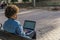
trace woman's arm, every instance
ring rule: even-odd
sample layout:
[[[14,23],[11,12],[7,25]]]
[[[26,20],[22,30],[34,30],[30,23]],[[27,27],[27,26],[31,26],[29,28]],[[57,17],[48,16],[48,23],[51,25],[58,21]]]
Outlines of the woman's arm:
[[[24,33],[23,28],[19,21],[17,23],[16,33],[21,36],[25,36],[25,31]]]
[[[20,23],[19,21],[18,24],[16,25],[18,25],[16,29],[19,36],[20,36],[31,39],[29,36],[27,36],[23,30],[23,28]]]
[[[21,26],[19,26],[16,28],[17,30],[18,35],[23,36],[25,36],[25,32],[23,31],[23,27]]]

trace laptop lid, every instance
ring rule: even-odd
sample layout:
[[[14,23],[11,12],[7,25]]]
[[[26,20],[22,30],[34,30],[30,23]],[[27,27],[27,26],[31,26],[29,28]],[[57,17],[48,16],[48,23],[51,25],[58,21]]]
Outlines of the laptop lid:
[[[35,29],[36,21],[26,20],[24,22],[23,28],[25,29],[29,29],[34,30]]]

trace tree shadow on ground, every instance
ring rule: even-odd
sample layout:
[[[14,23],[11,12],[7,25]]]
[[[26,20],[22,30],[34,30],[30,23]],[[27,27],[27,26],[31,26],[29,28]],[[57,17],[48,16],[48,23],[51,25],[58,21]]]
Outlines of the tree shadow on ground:
[[[39,33],[39,37],[42,38],[44,35],[45,37],[45,34],[55,29],[57,27],[55,27],[51,25],[47,26],[46,26],[42,28],[41,27],[38,31]]]

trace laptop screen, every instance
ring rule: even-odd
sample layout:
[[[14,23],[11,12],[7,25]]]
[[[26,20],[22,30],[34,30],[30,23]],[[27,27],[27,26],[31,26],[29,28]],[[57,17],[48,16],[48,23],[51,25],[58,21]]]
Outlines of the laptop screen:
[[[25,20],[23,28],[28,29],[33,29],[34,31],[35,27],[36,22],[35,21]]]

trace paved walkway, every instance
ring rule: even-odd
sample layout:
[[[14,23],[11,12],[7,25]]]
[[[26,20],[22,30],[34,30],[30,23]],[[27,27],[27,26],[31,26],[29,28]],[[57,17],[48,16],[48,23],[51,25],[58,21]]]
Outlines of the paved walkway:
[[[38,31],[37,31],[37,40],[60,40],[60,31],[59,30],[60,30],[60,14],[59,13],[60,13],[60,11],[58,13],[56,12],[55,14],[54,12],[49,13],[48,11],[46,11],[44,12],[43,10],[42,12],[40,10],[38,11],[37,9],[36,11],[33,11],[33,14],[29,12],[32,12],[32,10],[25,11],[25,13],[30,13],[25,15],[20,15],[21,18],[19,18],[23,20],[24,18],[27,19],[28,18],[28,19],[34,19],[34,20],[37,20],[38,23],[37,24],[39,24],[39,26],[37,25],[38,27],[37,28],[39,28],[39,29],[37,29]],[[3,19],[3,16],[1,17],[2,18],[2,20],[0,20],[0,21],[5,20]],[[39,27],[43,27],[42,29],[40,28]],[[42,17],[43,19],[40,19]],[[24,11],[23,14],[24,14]],[[47,25],[45,26],[45,25]],[[22,13],[22,12],[21,12]],[[58,14],[58,15],[57,14]],[[51,18],[51,19],[50,19]],[[42,25],[42,26],[41,25]],[[43,26],[44,26],[44,27]],[[47,27],[46,27],[47,26]],[[39,30],[40,29],[40,30]]]
[[[53,30],[52,31],[45,34],[43,38],[37,40],[60,40],[60,28],[57,28]]]
[[[19,14],[29,13],[36,10],[33,9],[21,8],[19,12]],[[0,9],[0,14],[5,12],[3,11],[6,9]]]
[[[55,20],[50,23],[51,26],[50,27],[46,27],[38,31],[37,36],[37,40],[60,40],[60,18],[56,18],[58,19],[53,19]],[[51,31],[49,31],[50,29]],[[54,30],[52,30],[52,29],[53,29]],[[49,32],[46,32],[47,31]],[[44,33],[45,32],[47,33]]]

